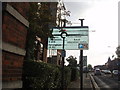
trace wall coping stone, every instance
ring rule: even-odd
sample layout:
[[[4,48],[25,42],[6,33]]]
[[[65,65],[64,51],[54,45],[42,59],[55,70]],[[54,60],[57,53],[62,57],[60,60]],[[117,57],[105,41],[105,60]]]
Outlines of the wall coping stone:
[[[6,51],[17,54],[24,56],[25,56],[26,52],[24,49],[18,47],[8,43],[4,42],[2,42],[2,50]]]
[[[7,4],[6,9],[6,10],[18,20],[26,26],[29,27],[29,23],[28,20],[25,19],[18,11],[14,9],[11,5]]]

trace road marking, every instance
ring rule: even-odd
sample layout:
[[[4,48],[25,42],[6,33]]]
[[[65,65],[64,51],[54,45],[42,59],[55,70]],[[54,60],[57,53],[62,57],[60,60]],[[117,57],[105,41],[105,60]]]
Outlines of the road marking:
[[[95,75],[95,80],[96,78],[99,83],[100,81],[100,86],[102,86],[102,88],[112,88],[109,86],[101,80],[96,76]]]

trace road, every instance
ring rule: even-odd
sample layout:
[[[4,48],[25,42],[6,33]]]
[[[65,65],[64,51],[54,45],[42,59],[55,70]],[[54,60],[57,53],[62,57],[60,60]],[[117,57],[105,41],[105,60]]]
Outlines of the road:
[[[98,86],[99,87],[106,90],[106,89],[113,90],[120,90],[120,81],[118,81],[118,77],[112,77],[111,74],[105,74],[101,73],[103,74],[99,76],[95,76],[92,72],[92,75],[94,79]]]

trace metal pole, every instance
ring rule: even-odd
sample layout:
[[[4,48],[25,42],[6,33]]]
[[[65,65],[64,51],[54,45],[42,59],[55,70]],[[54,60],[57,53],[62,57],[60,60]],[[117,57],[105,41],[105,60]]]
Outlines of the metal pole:
[[[81,22],[81,26],[83,26],[83,20],[85,19],[79,19]]]
[[[80,90],[83,90],[83,50],[80,50]]]
[[[86,79],[87,77],[88,70],[87,63],[87,58],[86,60]]]
[[[80,90],[83,90],[83,50],[80,50]],[[83,20],[85,19],[79,19],[81,22],[81,28],[83,25]]]
[[[86,65],[86,79],[87,77],[88,69]]]
[[[62,57],[62,83],[61,81],[62,85],[62,90],[64,90],[64,64],[65,52],[64,45],[65,41],[65,37],[61,37],[63,38],[63,45],[62,54],[64,54]],[[66,20],[63,20],[64,24],[63,28],[64,27],[66,26]]]
[[[64,56],[62,56],[62,90],[64,90]],[[65,37],[63,37],[63,46],[62,55],[64,52],[64,41]]]

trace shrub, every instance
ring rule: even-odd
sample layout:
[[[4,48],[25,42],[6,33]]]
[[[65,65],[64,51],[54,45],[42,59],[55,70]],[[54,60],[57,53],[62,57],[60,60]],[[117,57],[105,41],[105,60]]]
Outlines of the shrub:
[[[64,70],[64,82],[66,88],[70,83],[71,81],[71,71],[70,67],[65,67]]]
[[[79,73],[79,72],[77,68],[75,67],[71,67],[71,81],[75,81],[79,76],[78,77]]]
[[[36,89],[34,90],[38,89],[42,90],[43,88],[43,90],[48,88],[50,89],[61,88],[61,67],[54,65],[42,62],[26,61],[24,62],[23,73],[23,88],[29,88],[33,90]],[[65,70],[64,78],[66,79],[64,80],[65,82],[66,87],[70,82],[71,77],[70,68],[66,67],[65,66],[64,72]]]

